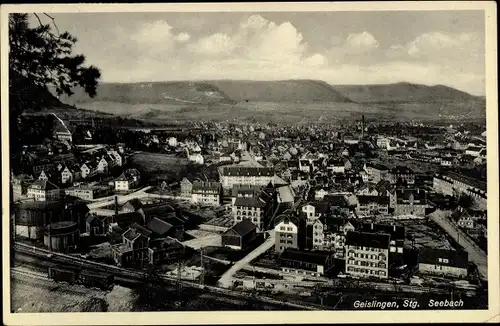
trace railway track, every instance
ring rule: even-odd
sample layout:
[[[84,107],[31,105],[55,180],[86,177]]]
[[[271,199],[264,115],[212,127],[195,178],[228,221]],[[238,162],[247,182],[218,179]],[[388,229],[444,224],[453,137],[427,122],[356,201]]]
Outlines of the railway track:
[[[92,270],[97,270],[103,272],[107,272],[117,277],[127,280],[131,279],[135,281],[140,280],[144,280],[148,275],[144,272],[124,269],[116,266],[108,265],[58,253],[51,252],[45,249],[37,248],[35,253],[33,247],[22,243],[15,243],[15,250],[32,256],[43,257],[54,263],[57,262],[72,265]],[[176,286],[180,283],[184,286],[209,292],[216,295],[223,295],[236,298],[241,298],[246,299],[249,295],[239,292],[226,289],[222,289],[214,286],[201,285],[197,282],[193,282],[185,280],[179,280],[174,277],[162,276],[160,277],[170,285]],[[279,301],[269,297],[257,295],[252,298],[263,303],[274,305],[281,307],[285,306],[296,309],[307,310],[321,310],[317,307],[312,305],[307,305],[300,303]],[[46,255],[51,255],[50,258]]]

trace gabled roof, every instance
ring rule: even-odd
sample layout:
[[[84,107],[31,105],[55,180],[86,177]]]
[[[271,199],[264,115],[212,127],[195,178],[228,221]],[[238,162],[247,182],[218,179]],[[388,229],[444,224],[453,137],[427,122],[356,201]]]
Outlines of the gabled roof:
[[[140,233],[147,237],[150,237],[152,233],[152,231],[143,226],[139,225],[139,224],[134,222],[134,223],[131,224],[129,228],[132,229],[136,230],[135,231]]]
[[[418,259],[419,263],[429,264],[436,265],[443,265],[455,267],[460,268],[468,268],[468,253],[465,251],[461,251],[441,249],[435,248],[425,247],[421,247],[419,250]],[[439,258],[443,258],[448,260],[448,262],[439,261]]]
[[[227,231],[224,233],[230,232],[231,230],[235,232],[242,237],[253,231],[257,228],[255,224],[254,224],[248,219],[243,219],[242,221],[236,224],[231,228]]]
[[[331,255],[330,253],[323,251],[303,251],[291,248],[286,248],[281,254],[279,258],[281,260],[295,261],[313,264],[316,265],[325,265],[328,259]]]
[[[257,208],[261,208],[265,206],[265,203],[261,200],[254,197],[237,197],[234,203],[234,206],[253,207]]]
[[[155,217],[146,225],[147,228],[157,235],[162,236],[168,233],[173,227],[170,223],[166,222]]]
[[[38,189],[46,191],[57,190],[60,188],[51,182],[44,180],[35,180],[29,187],[33,189]]]
[[[116,215],[114,217],[115,222],[123,228],[127,228],[128,227],[132,224],[134,223],[143,224],[145,223],[144,218],[142,214],[138,212],[127,212],[129,213],[124,213]]]
[[[371,233],[363,232],[349,231],[346,237],[346,245],[367,247],[385,249],[389,249],[390,236],[387,234],[383,234]]]
[[[137,198],[134,198],[126,202],[124,206],[131,206],[134,212],[142,208],[143,206],[142,202]]]

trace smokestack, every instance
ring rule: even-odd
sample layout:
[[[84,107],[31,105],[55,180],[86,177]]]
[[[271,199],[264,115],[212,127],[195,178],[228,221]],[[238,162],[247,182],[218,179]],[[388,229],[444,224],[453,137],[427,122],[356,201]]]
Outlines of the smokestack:
[[[115,194],[115,216],[118,215],[118,198]]]
[[[361,125],[362,129],[361,134],[361,139],[364,139],[364,135],[365,123],[365,119],[363,114],[362,117],[362,127]]]

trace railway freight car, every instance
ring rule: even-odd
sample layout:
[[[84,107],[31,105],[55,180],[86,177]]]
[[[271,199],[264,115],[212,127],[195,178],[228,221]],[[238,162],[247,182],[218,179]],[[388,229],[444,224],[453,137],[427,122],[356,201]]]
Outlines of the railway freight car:
[[[49,267],[48,272],[48,276],[49,278],[59,282],[66,282],[70,284],[71,284],[75,283],[78,279],[78,271],[73,269],[65,268]]]
[[[110,290],[114,283],[114,276],[106,273],[91,272],[84,269],[78,276],[78,283],[82,284],[87,287],[95,287],[104,290]]]

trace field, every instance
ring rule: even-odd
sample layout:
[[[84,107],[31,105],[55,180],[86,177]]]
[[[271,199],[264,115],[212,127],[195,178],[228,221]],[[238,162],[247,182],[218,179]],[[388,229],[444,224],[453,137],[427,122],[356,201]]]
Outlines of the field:
[[[139,152],[130,157],[131,163],[140,167],[145,171],[150,172],[167,172],[176,174],[182,171],[189,163],[188,159],[172,155],[157,153]]]
[[[442,106],[435,104],[424,103],[420,104],[366,104],[334,102],[314,103],[258,102],[260,101],[242,102],[235,104],[149,104],[139,103],[133,104],[101,101],[97,102],[80,103],[76,106],[93,111],[108,113],[130,118],[140,119],[147,122],[183,122],[195,120],[227,121],[232,120],[264,122],[295,123],[331,123],[355,119],[359,119],[363,114],[368,119],[380,119],[386,121],[441,119],[435,115]],[[441,120],[457,119],[449,113],[455,109],[447,107],[442,109]],[[456,107],[459,111],[464,112],[464,108]]]

